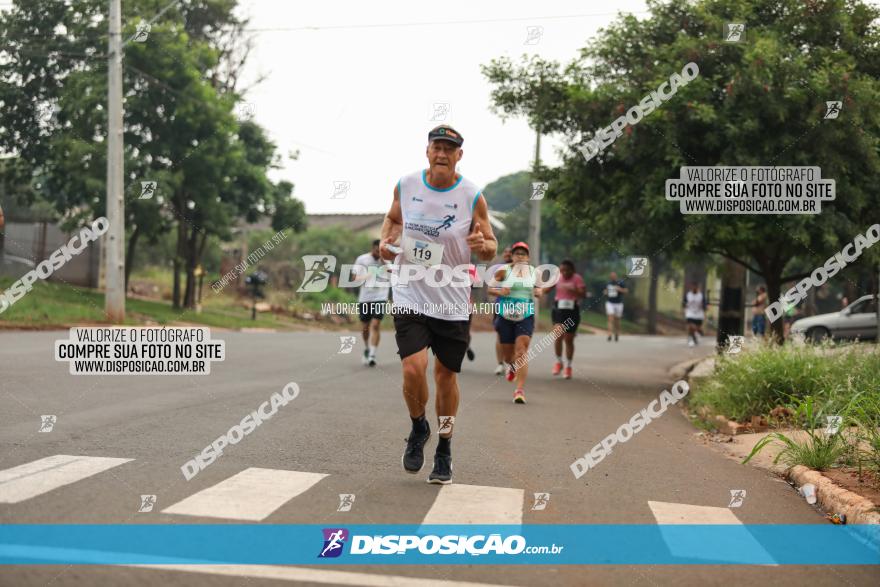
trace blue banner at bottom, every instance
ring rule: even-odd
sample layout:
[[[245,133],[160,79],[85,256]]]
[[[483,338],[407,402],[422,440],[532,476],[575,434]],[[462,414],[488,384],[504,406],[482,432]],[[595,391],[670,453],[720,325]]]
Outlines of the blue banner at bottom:
[[[351,525],[346,526],[221,524],[59,525],[0,525],[0,564],[128,565],[140,564],[386,565],[390,564],[603,565],[773,564],[781,565],[880,565],[880,526],[788,525]]]

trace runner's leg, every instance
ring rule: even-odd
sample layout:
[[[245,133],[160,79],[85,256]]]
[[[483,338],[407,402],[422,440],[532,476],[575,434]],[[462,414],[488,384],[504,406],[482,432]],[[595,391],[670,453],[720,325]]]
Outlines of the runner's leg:
[[[359,317],[362,327],[362,335],[364,346],[362,361],[363,364],[368,364],[369,358],[369,348],[370,326],[369,311],[367,302],[363,302],[359,304]]]
[[[517,365],[515,382],[516,381],[516,389],[523,389],[528,373],[528,362],[525,358],[530,344],[531,337],[526,335],[517,336],[515,345],[509,345],[514,347],[513,353],[514,357],[514,361]]]
[[[426,373],[428,359],[427,354],[427,348],[423,348],[417,352],[402,359],[403,382],[403,393],[412,423],[412,427],[402,459],[403,467],[407,473],[416,474],[422,469],[424,462],[424,445],[430,437],[430,429],[426,416],[426,407],[428,399],[428,389]]]
[[[502,346],[500,340],[500,336],[496,331],[495,350],[496,360],[497,366],[494,372],[496,375],[500,375],[504,373],[504,363],[502,350]]]
[[[376,354],[380,337],[380,330],[381,318],[373,317],[370,321],[370,327],[371,335],[370,344],[368,347],[368,361],[370,366],[375,366],[376,362]],[[374,313],[373,316],[377,316],[379,315]]]
[[[434,360],[434,372],[436,393],[435,404],[438,417],[443,416],[456,416],[459,404],[460,396],[456,373],[446,368],[439,360]],[[447,432],[438,432],[440,438],[449,438],[453,434],[451,429]]]
[[[381,319],[373,318],[370,323],[371,331],[371,343],[374,353],[377,348],[379,344],[381,335],[380,336],[381,328]]]
[[[435,404],[437,415],[439,437],[434,459],[434,467],[428,478],[428,483],[443,484],[451,483],[452,475],[452,467],[451,444],[455,418],[459,404],[459,391],[456,372],[449,369],[444,365],[439,358],[435,358],[434,372],[436,393]]]
[[[501,344],[502,355],[503,361],[509,365],[512,365],[514,362],[514,344]]]
[[[566,354],[567,366],[571,366],[573,360],[574,350],[574,342],[575,336],[573,332],[567,332],[561,337],[564,341],[566,346]]]
[[[439,437],[434,459],[434,467],[428,478],[429,483],[448,485],[452,480],[452,464],[451,443],[455,420],[459,405],[460,398],[457,375],[461,368],[461,363],[466,353],[469,335],[469,322],[447,322],[440,320],[431,320],[429,324],[435,337],[431,348],[435,353],[434,369],[435,389],[435,405],[437,416]]]
[[[403,394],[411,418],[417,418],[424,416],[429,394],[426,372],[428,361],[428,350],[425,348],[402,359],[403,379]]]

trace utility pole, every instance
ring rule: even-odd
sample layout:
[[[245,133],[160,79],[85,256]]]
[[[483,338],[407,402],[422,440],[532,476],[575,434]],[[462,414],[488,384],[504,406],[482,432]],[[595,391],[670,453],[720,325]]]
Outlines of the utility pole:
[[[530,250],[530,258],[534,266],[541,265],[540,250],[540,244],[541,222],[540,211],[541,203],[541,199],[531,199],[530,204],[530,209],[528,239]],[[538,125],[536,135],[535,156],[532,180],[536,180],[540,165],[540,149],[541,129]],[[539,299],[535,297],[534,304],[535,327],[538,326],[540,303]],[[534,195],[534,186],[532,186],[532,195],[530,198]]]
[[[104,244],[106,248],[105,263],[105,313],[111,322],[121,323],[125,316],[124,239],[123,159],[122,67],[121,10],[121,0],[110,0],[109,15],[108,72],[108,103],[107,176],[106,208],[109,227]]]
[[[529,232],[529,243],[532,261],[536,265],[541,265],[540,252],[541,220],[540,212],[541,206],[541,199],[532,199],[530,203]],[[533,180],[536,179],[540,168],[540,151],[541,133],[540,126],[537,130],[533,174]]]
[[[719,304],[719,316],[716,343],[716,348],[719,353],[728,348],[729,336],[734,335],[738,336],[745,331],[745,306],[746,294],[745,287],[748,270],[733,261],[725,259],[720,271],[721,285]]]

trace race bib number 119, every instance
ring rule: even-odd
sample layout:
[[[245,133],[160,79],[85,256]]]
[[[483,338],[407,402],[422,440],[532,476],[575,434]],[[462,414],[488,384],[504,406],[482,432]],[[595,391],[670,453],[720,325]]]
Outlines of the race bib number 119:
[[[404,237],[403,241],[404,255],[408,262],[422,265],[428,267],[441,263],[443,255],[444,245],[437,243],[432,243],[408,237]]]

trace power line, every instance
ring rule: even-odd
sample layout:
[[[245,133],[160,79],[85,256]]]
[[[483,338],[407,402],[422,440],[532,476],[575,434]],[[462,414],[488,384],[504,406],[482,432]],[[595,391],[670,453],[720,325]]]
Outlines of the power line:
[[[311,31],[349,29],[392,28],[414,27],[421,26],[443,26],[465,24],[486,24],[495,23],[552,20],[609,16],[621,15],[620,11],[600,13],[540,16],[482,19],[446,21],[439,21],[433,22],[429,21],[413,22],[340,25],[314,26],[310,25],[295,27],[244,28],[242,32],[278,32]],[[634,11],[626,14],[646,14],[650,11]]]
[[[317,25],[308,25],[292,27],[252,27],[240,29],[246,33],[279,32],[320,31],[362,29],[421,27],[503,23],[510,22],[531,22],[552,20],[614,16],[623,13],[619,12],[586,13],[563,15],[555,15],[501,18],[456,20],[444,21],[431,21],[363,24]],[[153,24],[165,12],[178,3],[181,0],[174,0],[146,24]],[[650,11],[633,11],[624,14],[648,14]],[[165,34],[167,31],[150,31],[151,35]],[[33,37],[48,36],[53,36],[55,33],[45,33],[45,35],[33,35]],[[138,35],[136,33],[124,42],[127,44]]]

